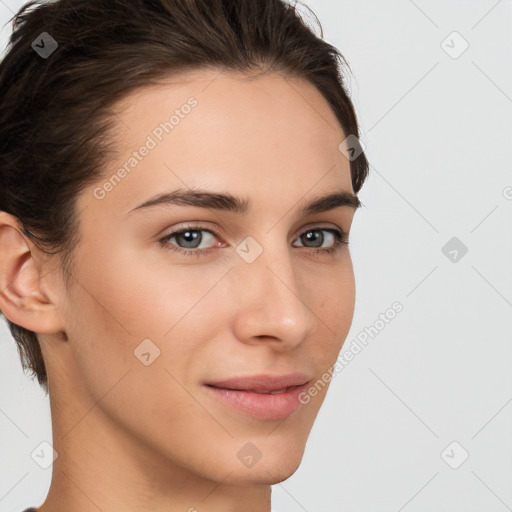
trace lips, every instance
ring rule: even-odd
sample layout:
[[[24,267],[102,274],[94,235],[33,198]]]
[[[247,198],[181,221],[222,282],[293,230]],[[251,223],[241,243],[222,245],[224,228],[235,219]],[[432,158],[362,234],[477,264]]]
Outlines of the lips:
[[[287,387],[280,390],[266,391],[268,390],[246,390],[248,391],[261,394],[280,394],[286,392],[291,389],[291,387]]]
[[[307,383],[310,379],[306,374],[302,373],[290,373],[292,374],[280,375],[263,374],[244,377],[238,377],[212,382],[206,382],[205,385],[216,388],[234,390],[244,391],[263,394],[277,394],[284,393],[297,386],[302,386]]]
[[[212,385],[205,385],[204,389],[208,396],[220,403],[245,415],[249,415],[256,419],[263,420],[280,420],[289,416],[303,406],[299,396],[306,391],[306,384],[288,387],[285,392],[281,389],[273,392],[256,392],[245,390],[216,387]]]

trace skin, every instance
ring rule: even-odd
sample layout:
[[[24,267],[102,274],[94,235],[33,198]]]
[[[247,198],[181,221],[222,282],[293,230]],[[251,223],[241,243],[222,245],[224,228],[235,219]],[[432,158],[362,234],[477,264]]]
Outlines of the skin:
[[[337,147],[346,136],[324,97],[308,82],[274,73],[248,78],[236,73],[201,70],[136,91],[117,105],[116,137],[119,151],[101,180],[84,190],[77,199],[80,224],[80,242],[75,249],[75,266],[67,288],[57,256],[44,256],[20,231],[14,217],[0,213],[0,307],[10,320],[38,333],[48,373],[55,459],[50,490],[40,512],[241,511],[270,511],[271,485],[283,481],[297,471],[311,429],[329,385],[284,420],[257,420],[206,395],[202,382],[262,373],[281,374],[300,371],[317,380],[334,364],[352,323],[355,298],[354,274],[348,246],[342,246],[333,254],[314,254],[302,235],[312,229],[337,228],[349,233],[355,209],[347,205],[305,217],[298,214],[298,204],[341,189],[352,193],[349,162]],[[163,205],[127,212],[159,193],[192,186],[247,198],[251,206],[247,215],[189,206]],[[93,194],[145,141],[149,133],[192,95],[199,104],[137,166],[101,200]],[[203,232],[201,247],[211,251],[198,257],[166,250],[158,240],[189,222],[200,223],[202,229],[218,229],[220,237]],[[161,354],[147,367],[133,353],[143,339],[151,339]],[[248,264],[235,249],[249,235],[264,249],[256,260]],[[261,451],[261,459],[250,468],[241,463],[236,453],[249,441]],[[323,231],[323,249],[330,247],[335,240]],[[186,249],[183,240],[174,238],[168,244]]]

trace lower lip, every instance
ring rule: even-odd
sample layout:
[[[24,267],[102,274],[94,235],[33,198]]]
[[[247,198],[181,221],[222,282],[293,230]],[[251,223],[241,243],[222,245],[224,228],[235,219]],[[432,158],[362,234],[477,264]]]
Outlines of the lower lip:
[[[212,394],[225,403],[255,418],[265,420],[276,420],[285,418],[302,406],[298,396],[306,389],[306,383],[305,385],[292,387],[288,391],[277,394],[267,394],[205,386]]]

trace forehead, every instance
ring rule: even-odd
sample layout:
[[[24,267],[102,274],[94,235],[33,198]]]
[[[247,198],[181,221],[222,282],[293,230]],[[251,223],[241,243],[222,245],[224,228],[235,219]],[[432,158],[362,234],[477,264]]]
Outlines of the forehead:
[[[317,89],[309,82],[277,73],[252,75],[214,70],[198,70],[181,74],[135,91],[115,105],[115,129],[113,134],[118,152],[106,170],[100,184],[117,173],[123,177],[115,180],[105,199],[119,211],[127,211],[146,196],[174,187],[196,187],[228,190],[246,196],[261,193],[278,197],[286,190],[299,198],[315,187],[317,193],[340,187],[352,192],[349,160],[337,149],[345,135],[332,109]]]

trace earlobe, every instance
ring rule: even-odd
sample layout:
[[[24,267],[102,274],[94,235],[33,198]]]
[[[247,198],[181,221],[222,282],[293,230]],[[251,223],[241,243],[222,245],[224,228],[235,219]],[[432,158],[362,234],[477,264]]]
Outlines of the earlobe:
[[[0,309],[7,319],[20,326],[37,333],[56,333],[64,329],[55,305],[41,287],[43,282],[42,265],[34,257],[35,247],[25,238],[20,229],[18,220],[13,216],[5,212],[0,212]]]

